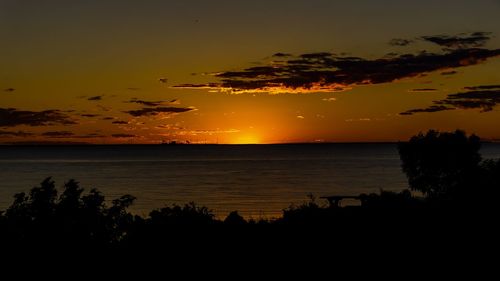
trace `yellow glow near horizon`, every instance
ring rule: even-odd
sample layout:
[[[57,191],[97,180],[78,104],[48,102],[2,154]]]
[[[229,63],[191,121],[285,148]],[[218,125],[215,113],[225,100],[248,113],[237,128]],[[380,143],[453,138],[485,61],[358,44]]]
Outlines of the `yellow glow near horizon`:
[[[234,144],[260,144],[261,142],[260,138],[258,136],[249,134],[245,134],[237,137],[231,142]]]

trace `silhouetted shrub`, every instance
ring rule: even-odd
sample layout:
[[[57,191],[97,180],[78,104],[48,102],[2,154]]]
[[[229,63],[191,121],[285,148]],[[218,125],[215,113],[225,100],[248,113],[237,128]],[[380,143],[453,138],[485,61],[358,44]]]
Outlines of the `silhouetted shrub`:
[[[152,224],[165,225],[205,225],[214,223],[215,216],[212,211],[205,207],[199,207],[193,202],[190,203],[183,206],[183,207],[175,205],[171,207],[166,207],[159,210],[155,210],[150,213],[150,221]]]
[[[292,205],[288,208],[283,210],[283,217],[276,222],[287,224],[315,224],[327,221],[328,217],[331,213],[327,208],[323,208],[318,205],[313,195],[309,195],[309,201],[303,204],[299,205]]]
[[[398,209],[420,207],[424,202],[419,199],[414,197],[409,190],[404,190],[400,192],[394,192],[381,190],[379,194],[372,193],[370,194],[361,194],[360,199],[362,203],[362,207],[367,208],[375,208]]]

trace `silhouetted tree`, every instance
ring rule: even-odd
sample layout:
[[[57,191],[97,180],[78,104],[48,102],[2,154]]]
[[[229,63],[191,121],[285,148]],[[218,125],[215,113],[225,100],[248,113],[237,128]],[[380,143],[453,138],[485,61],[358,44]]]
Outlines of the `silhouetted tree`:
[[[240,215],[239,215],[238,211],[233,211],[225,218],[224,223],[228,225],[244,225],[248,222]]]
[[[465,195],[476,182],[477,177],[480,167],[481,157],[479,153],[480,145],[480,138],[474,135],[468,136],[462,131],[458,130],[452,133],[431,130],[424,134],[420,134],[411,138],[409,142],[401,142],[398,146],[403,170],[408,177],[409,185],[412,190],[419,191],[430,198],[458,198]]]
[[[132,226],[134,217],[126,209],[131,206],[136,199],[136,197],[129,195],[125,195],[112,201],[113,206],[109,208],[107,212],[108,228],[110,236],[111,234],[110,240],[113,242],[118,242],[125,238],[128,233],[128,229]]]
[[[63,192],[58,199],[54,181],[47,177],[39,186],[32,189],[28,196],[24,193],[15,194],[13,204],[6,210],[3,223],[7,228],[8,235],[15,240],[49,246],[56,242],[62,247],[70,248],[76,245],[83,246],[93,244],[97,246],[111,245],[118,242],[126,236],[135,218],[126,209],[133,204],[135,197],[127,195],[113,201],[110,208],[106,208],[104,196],[95,189],[91,190],[89,194],[82,196],[83,190],[75,180],[71,180],[65,183]]]
[[[57,196],[57,191],[55,187],[55,183],[50,177],[42,181],[39,187],[34,187],[30,192],[29,201],[29,205],[32,217],[36,220],[47,219],[52,216],[55,211]]]

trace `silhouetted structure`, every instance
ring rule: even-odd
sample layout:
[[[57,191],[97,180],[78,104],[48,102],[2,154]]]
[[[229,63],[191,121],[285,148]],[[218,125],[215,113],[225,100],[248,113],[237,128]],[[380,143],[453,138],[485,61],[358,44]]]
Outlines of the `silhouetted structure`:
[[[325,199],[329,202],[329,206],[332,208],[337,208],[341,207],[340,204],[342,200],[347,199],[360,200],[360,196],[349,196],[341,195],[337,195],[335,196],[324,196],[319,198],[324,199]]]

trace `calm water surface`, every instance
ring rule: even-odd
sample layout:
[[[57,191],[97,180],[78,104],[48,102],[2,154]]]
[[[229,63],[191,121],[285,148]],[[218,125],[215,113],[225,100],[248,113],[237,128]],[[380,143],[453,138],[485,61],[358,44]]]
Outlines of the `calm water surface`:
[[[328,144],[322,145],[190,145],[116,146],[0,147],[0,210],[10,206],[13,194],[28,190],[46,177],[52,176],[58,186],[72,178],[78,180],[85,189],[97,188],[105,194],[108,200],[126,194],[132,194],[138,198],[132,210],[136,213],[145,215],[152,209],[174,203],[183,204],[192,201],[207,206],[220,216],[225,216],[230,210],[238,210],[246,217],[279,216],[282,209],[293,203],[298,204],[304,202],[311,193],[316,196],[333,195],[356,195],[360,193],[376,192],[380,189],[397,191],[406,188],[406,179],[400,168],[400,161],[395,144]],[[500,144],[484,144],[481,152],[484,158],[500,158]]]

